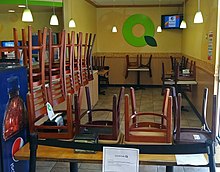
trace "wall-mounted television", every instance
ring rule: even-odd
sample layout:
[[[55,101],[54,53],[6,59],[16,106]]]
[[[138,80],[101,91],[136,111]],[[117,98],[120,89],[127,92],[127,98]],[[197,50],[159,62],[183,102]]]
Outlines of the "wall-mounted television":
[[[1,41],[1,46],[4,47],[14,47],[14,41],[13,40],[11,41]],[[21,46],[22,44],[22,42],[20,41],[18,41],[18,46]]]
[[[180,29],[180,25],[182,20],[183,20],[183,15],[181,14],[172,14],[170,15],[162,15],[161,18],[161,25],[162,29]]]

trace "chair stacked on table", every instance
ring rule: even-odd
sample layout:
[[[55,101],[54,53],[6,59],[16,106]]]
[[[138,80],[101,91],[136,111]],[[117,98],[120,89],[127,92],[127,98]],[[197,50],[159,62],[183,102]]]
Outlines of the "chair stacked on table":
[[[16,29],[13,29],[15,46],[10,48],[10,51],[14,51],[17,55],[17,50],[22,50],[24,62],[24,66],[27,67],[28,73],[28,81],[29,91],[27,95],[28,116],[30,133],[37,133],[39,138],[69,139],[73,139],[75,132],[73,101],[73,94],[77,94],[81,100],[82,99],[79,93],[79,89],[83,86],[87,84],[92,77],[93,72],[90,72],[88,76],[88,70],[91,70],[91,59],[86,59],[92,57],[92,49],[94,45],[95,38],[95,34],[90,34],[89,41],[82,42],[83,37],[81,32],[77,34],[73,32],[68,33],[64,30],[58,33],[58,41],[54,40],[53,33],[51,29],[44,28],[42,31],[38,30],[37,38],[38,40],[38,45],[33,45],[32,35],[33,35],[32,27],[28,25],[28,35],[26,36],[24,28],[22,31],[22,45],[18,47],[18,33]],[[56,110],[55,114],[59,113],[64,118],[64,125],[58,126],[49,124],[48,121],[47,107],[46,105],[48,101],[51,104],[53,108],[63,104],[66,105],[60,110]],[[32,59],[33,51],[38,51],[38,63],[34,62]],[[0,52],[7,51],[2,47],[0,47]],[[85,37],[88,39],[88,32]],[[16,55],[19,60],[20,56]]]
[[[130,88],[130,92],[131,112],[129,112],[129,96],[130,95],[126,94],[125,99],[125,136],[124,143],[129,144],[150,144],[148,143],[155,144],[172,144],[172,98],[170,95],[170,89],[166,89],[164,96],[164,98],[162,107],[162,111],[159,115],[159,113],[149,112],[143,111],[145,112],[138,112],[136,108],[136,103],[135,92],[133,88]]]
[[[75,116],[76,124],[75,122],[76,134],[97,134],[99,143],[102,143],[115,144],[120,142],[122,138],[122,134],[120,131],[120,123],[121,115],[120,117],[121,110],[121,106],[124,95],[124,87],[121,87],[119,94],[114,94],[112,100],[112,104],[110,107],[106,108],[93,108],[91,104],[91,97],[89,87],[85,87],[87,103],[87,107],[86,111],[82,112],[80,107],[81,105],[78,99],[78,96],[75,96],[75,109],[77,109]],[[111,116],[109,117],[106,116]]]
[[[162,73],[161,77],[162,85],[162,89],[161,93],[163,94],[164,91],[166,87],[176,86],[175,87],[177,91],[177,92],[188,91],[192,91],[192,87],[193,85],[197,85],[196,76],[196,62],[192,60],[191,60],[189,64],[189,59],[183,56],[180,61],[179,63],[177,59],[171,56],[170,58],[171,60],[171,69],[168,73],[167,71],[169,70],[165,70],[165,66],[163,62],[162,63]]]
[[[100,74],[99,77],[99,82],[100,84],[103,83],[107,85],[109,85],[109,71],[110,67],[106,65],[105,64],[105,56],[93,56],[92,60],[93,70],[99,70],[97,71],[101,72],[105,70],[108,71],[103,75]]]
[[[149,76],[152,77],[152,70],[151,65],[152,57],[152,53],[150,56],[147,62],[145,63],[143,62],[143,58],[141,53],[140,55],[138,54],[135,60],[132,61],[131,59],[133,59],[128,55],[126,55],[126,64],[125,79],[129,76],[128,75],[129,71],[131,71],[135,69],[144,69],[149,72]]]

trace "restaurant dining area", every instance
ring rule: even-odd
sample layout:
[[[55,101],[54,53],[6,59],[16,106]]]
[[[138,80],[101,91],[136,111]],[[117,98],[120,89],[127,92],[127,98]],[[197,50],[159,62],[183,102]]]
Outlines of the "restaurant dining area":
[[[0,172],[12,171],[37,172],[126,172],[215,172],[220,171],[220,144],[219,132],[220,122],[219,83],[220,4],[219,0],[108,0],[14,0],[10,2],[3,0],[0,4],[0,67],[0,98],[0,125]],[[23,9],[17,5],[24,5]]]

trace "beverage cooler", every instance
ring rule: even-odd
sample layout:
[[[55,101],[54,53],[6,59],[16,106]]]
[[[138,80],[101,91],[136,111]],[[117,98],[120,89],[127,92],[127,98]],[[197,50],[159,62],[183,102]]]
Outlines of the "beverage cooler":
[[[25,172],[29,171],[29,161],[20,161],[14,158],[15,152],[19,150],[27,141],[27,118],[26,99],[26,95],[28,90],[27,77],[27,71],[25,67],[13,66],[0,65],[0,83],[1,81],[0,88],[0,131],[1,135],[0,139],[0,172]]]

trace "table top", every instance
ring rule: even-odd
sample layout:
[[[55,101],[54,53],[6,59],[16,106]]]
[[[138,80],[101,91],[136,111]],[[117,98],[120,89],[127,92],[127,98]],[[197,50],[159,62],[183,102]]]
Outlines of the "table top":
[[[98,70],[98,75],[103,76],[109,72],[109,70],[100,70],[99,72]]]
[[[128,68],[127,71],[149,71],[149,68],[146,68],[142,67],[144,68],[140,67],[138,68]]]
[[[38,147],[37,154],[37,160],[44,161],[55,161],[60,162],[58,161],[67,162],[79,162],[102,163],[102,152],[99,151],[93,154],[94,153],[75,153],[73,149],[48,146],[39,145]],[[165,155],[167,154],[140,154],[139,158],[140,162],[140,164],[145,165],[157,165],[174,166],[176,165],[176,161],[175,156],[174,154]],[[16,153],[15,154],[15,158],[19,160],[28,160],[30,152],[29,151],[29,143],[28,143],[23,147]],[[219,145],[216,149],[216,153],[215,158],[216,162],[216,166],[220,167],[220,149]]]

